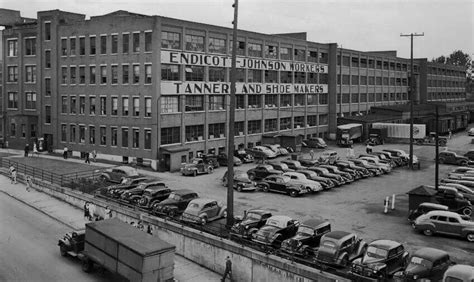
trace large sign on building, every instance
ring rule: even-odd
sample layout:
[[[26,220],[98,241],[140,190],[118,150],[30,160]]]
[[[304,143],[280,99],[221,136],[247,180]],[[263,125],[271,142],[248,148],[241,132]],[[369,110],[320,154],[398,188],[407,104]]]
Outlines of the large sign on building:
[[[291,94],[293,93],[300,94],[309,93],[307,94],[328,93],[328,86],[325,84],[284,84],[240,83],[236,83],[236,94]],[[212,82],[161,82],[161,94],[230,94],[230,83]]]
[[[328,73],[328,66],[319,64],[287,61],[282,61],[244,57],[236,57],[236,68],[268,70],[283,71],[292,71],[312,73]],[[231,57],[224,55],[212,54],[196,53],[162,50],[161,53],[161,63],[168,64],[193,65],[217,67],[224,67],[231,68]]]

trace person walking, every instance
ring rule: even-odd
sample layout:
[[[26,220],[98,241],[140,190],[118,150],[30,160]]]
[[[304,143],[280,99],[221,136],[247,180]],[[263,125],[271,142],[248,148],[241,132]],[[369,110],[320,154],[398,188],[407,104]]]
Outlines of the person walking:
[[[11,184],[17,184],[17,174],[16,169],[12,164],[9,169],[10,170],[11,180]]]
[[[90,153],[89,152],[85,152],[85,163],[91,164],[90,163],[90,159],[89,155]]]
[[[89,202],[88,206],[89,216],[90,220],[93,220],[95,216],[95,205],[91,202]]]
[[[66,159],[67,159],[68,155],[68,150],[67,145],[65,148],[64,146],[63,153],[63,158]]]
[[[33,143],[33,158],[36,154],[37,157],[39,157],[39,155],[36,143]]]
[[[28,157],[29,153],[29,144],[26,144],[24,150],[24,156],[27,157]]]
[[[372,146],[369,142],[366,147],[366,153],[368,153],[368,154],[372,153],[373,146],[372,148]]]
[[[451,129],[449,129],[448,134],[448,139],[451,139],[452,137],[452,133]]]
[[[105,219],[109,219],[112,218],[112,212],[108,206],[106,206],[105,211]]]
[[[26,178],[26,191],[29,192],[30,190],[31,187],[32,189],[32,180],[30,176],[28,175]]]
[[[309,153],[311,157],[311,160],[315,159],[314,158],[314,151],[311,149]]]
[[[95,149],[92,151],[92,158],[94,162],[96,162],[97,152]]]
[[[353,145],[351,145],[349,149],[349,158],[355,158],[355,155]]]
[[[232,263],[229,256],[226,257],[225,266],[225,271],[221,280],[221,281],[225,281],[228,275],[229,277],[229,278],[232,282]]]
[[[90,219],[89,207],[89,203],[87,200],[84,204],[83,209],[84,213],[84,217],[86,220],[90,220],[91,218]]]

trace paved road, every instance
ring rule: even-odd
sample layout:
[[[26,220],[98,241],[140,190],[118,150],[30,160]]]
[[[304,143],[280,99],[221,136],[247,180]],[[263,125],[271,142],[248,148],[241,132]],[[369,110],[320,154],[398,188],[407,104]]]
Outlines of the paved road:
[[[14,199],[3,193],[0,194],[0,281],[116,281],[116,277],[109,273],[103,274],[96,273],[90,274],[84,273],[81,269],[80,262],[74,259],[61,257],[57,245],[58,235],[69,231],[69,228],[32,208]],[[5,181],[5,177],[1,177],[0,181]]]

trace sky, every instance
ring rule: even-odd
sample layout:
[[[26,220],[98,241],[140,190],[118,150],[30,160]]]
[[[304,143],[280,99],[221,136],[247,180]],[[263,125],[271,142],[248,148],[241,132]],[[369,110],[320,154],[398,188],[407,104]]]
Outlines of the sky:
[[[410,58],[410,37],[400,37],[400,34],[424,33],[423,37],[414,37],[414,57],[433,59],[442,55],[447,56],[458,49],[474,57],[474,0],[239,0],[238,19],[238,28],[267,34],[297,32],[307,32],[307,40],[322,43],[336,43],[344,48],[365,51],[396,50],[399,57]],[[101,15],[118,10],[122,10],[149,15],[157,15],[232,28],[233,12],[233,0],[65,0],[0,0],[0,8],[19,10],[22,16],[35,18],[38,11],[57,9],[84,14],[88,17]]]

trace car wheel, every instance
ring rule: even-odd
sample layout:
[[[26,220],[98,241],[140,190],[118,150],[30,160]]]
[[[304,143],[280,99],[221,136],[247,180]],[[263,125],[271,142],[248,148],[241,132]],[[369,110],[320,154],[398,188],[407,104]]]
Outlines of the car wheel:
[[[298,192],[295,190],[291,190],[289,194],[291,197],[297,197],[298,196]]]
[[[347,267],[349,263],[348,256],[346,255],[345,254],[341,260],[341,266],[346,267]]]
[[[439,158],[438,161],[440,164],[444,164],[445,161],[444,158]]]
[[[466,237],[466,239],[470,242],[474,242],[474,233],[468,233]]]
[[[193,174],[194,177],[197,176],[197,170],[195,170],[194,169]]]
[[[238,185],[237,187],[237,191],[240,192],[242,192],[243,191],[242,186]]]
[[[67,251],[65,246],[62,244],[60,246],[60,252],[61,256],[65,257],[67,255]]]
[[[207,218],[205,217],[201,217],[200,223],[202,224],[200,225],[206,225],[207,223]]]
[[[172,210],[170,210],[168,214],[170,218],[171,217],[175,217],[176,216],[176,212],[173,208]]]
[[[250,180],[253,180],[251,181],[255,180],[256,175],[253,173],[249,173],[248,175]]]
[[[460,165],[463,166],[467,166],[468,162],[465,160],[464,160],[460,162]]]
[[[269,191],[269,187],[266,185],[261,185],[261,188],[263,192],[268,192]]]
[[[431,229],[427,229],[423,231],[423,234],[427,236],[432,236],[433,235],[433,231]]]
[[[467,216],[471,216],[472,212],[472,209],[468,207],[466,207],[462,210],[462,214]]]

